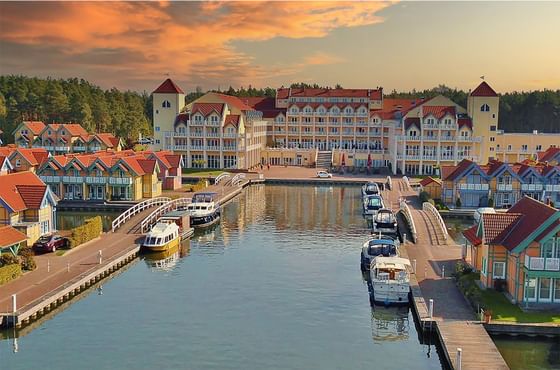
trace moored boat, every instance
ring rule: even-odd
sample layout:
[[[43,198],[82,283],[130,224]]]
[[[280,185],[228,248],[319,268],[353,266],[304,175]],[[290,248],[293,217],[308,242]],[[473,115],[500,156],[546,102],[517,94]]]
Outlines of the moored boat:
[[[397,257],[386,257],[378,256],[371,261],[370,272],[370,276],[372,289],[371,292],[373,302],[379,304],[390,305],[409,304],[410,282],[410,263],[408,259]]]
[[[391,257],[398,256],[398,241],[388,237],[374,237],[365,242],[362,247],[361,256],[361,266],[362,270],[369,270],[371,263],[373,259],[379,256]]]
[[[368,182],[362,186],[362,197],[366,197],[370,195],[379,195],[380,191],[379,186],[377,183],[373,182]]]
[[[179,226],[175,222],[166,220],[167,221],[159,221],[146,235],[142,244],[143,249],[153,251],[161,252],[175,247],[179,245],[181,238],[179,232]]]
[[[216,200],[217,194],[208,192],[206,193],[197,193],[193,195],[191,204],[188,205],[186,209],[188,211],[190,218],[190,224],[194,227],[206,227],[211,225],[220,220],[220,207]]]
[[[190,218],[188,210],[177,210],[173,211],[167,213],[159,219],[162,221],[166,221],[173,222],[179,226],[179,234],[182,240],[186,239],[193,235],[194,229],[190,225]]]
[[[363,213],[366,215],[371,216],[375,216],[375,215],[380,209],[385,208],[382,198],[378,195],[369,195],[364,198],[363,203]]]
[[[390,235],[398,235],[398,224],[395,215],[391,210],[386,208],[383,208],[378,210],[377,214],[373,217],[373,230],[375,234],[380,233]]]

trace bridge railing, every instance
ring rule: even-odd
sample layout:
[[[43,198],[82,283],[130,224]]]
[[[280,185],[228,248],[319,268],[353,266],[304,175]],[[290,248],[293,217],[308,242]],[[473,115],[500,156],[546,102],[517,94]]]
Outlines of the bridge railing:
[[[178,198],[161,205],[149,214],[141,223],[140,227],[141,233],[145,233],[150,227],[158,221],[160,217],[169,212],[183,208],[190,204],[192,200],[191,198]]]
[[[434,219],[435,218],[445,240],[447,240],[448,236],[448,233],[446,225],[438,210],[430,203],[428,202],[424,202],[422,206],[422,209],[427,212],[433,215]]]
[[[223,180],[229,178],[231,178],[231,174],[226,172],[219,175],[215,178],[215,184],[217,185]]]
[[[404,200],[400,200],[400,209],[404,216],[410,228],[411,232],[411,238],[414,243],[416,243],[417,239],[417,233],[413,218],[410,209],[407,204]]]
[[[112,221],[112,233],[121,226],[133,216],[142,211],[148,208],[159,205],[164,204],[170,201],[171,199],[167,197],[159,197],[155,198],[152,198],[136,204],[125,211]]]
[[[402,178],[406,185],[408,191],[409,190],[411,189],[409,178],[407,176],[403,176],[403,178]]]
[[[234,186],[238,185],[239,183],[245,179],[246,175],[243,173],[238,173],[240,174],[236,174],[231,180],[231,185]]]
[[[388,189],[388,190],[392,190],[392,180],[390,176],[387,176],[387,180],[386,182]]]

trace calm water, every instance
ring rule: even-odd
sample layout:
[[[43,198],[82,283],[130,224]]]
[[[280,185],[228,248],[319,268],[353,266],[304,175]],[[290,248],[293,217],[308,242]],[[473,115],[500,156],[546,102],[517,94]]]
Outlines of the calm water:
[[[359,188],[327,188],[272,186],[247,188],[245,193],[227,206],[221,224],[205,233],[198,233],[175,255],[156,257],[165,259],[159,262],[152,257],[143,257],[114,279],[104,282],[101,296],[94,290],[33,330],[22,331],[18,340],[18,354],[12,351],[13,339],[0,341],[0,369],[9,369],[136,369],[442,369],[435,347],[419,343],[411,312],[407,309],[370,308],[367,289],[359,269],[359,250],[367,231],[359,203]]]
[[[548,339],[523,338],[497,337],[493,339],[500,351],[500,352],[512,370],[531,370],[554,369],[560,369],[560,340],[556,339]]]

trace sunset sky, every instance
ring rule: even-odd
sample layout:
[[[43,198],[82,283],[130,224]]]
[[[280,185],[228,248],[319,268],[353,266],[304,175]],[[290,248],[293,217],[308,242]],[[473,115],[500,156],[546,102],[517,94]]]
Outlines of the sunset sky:
[[[1,2],[0,7],[0,73],[47,77],[82,77],[102,87],[152,91],[169,74],[184,90],[226,88],[233,86],[277,87],[299,81],[329,85],[339,83],[346,87],[383,87],[386,91],[430,88],[441,83],[464,89],[475,88],[481,75],[499,92],[560,87],[560,2],[349,2],[160,2],[51,2],[47,3],[17,2]]]

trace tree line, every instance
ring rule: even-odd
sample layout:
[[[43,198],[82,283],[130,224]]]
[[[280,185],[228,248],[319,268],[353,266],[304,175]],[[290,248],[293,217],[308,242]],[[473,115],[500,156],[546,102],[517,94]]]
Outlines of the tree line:
[[[131,91],[120,91],[115,88],[108,90],[104,90],[83,79],[74,78],[62,79],[41,78],[12,75],[8,76],[0,76],[0,125],[5,143],[13,141],[12,131],[23,121],[42,121],[46,123],[80,123],[87,131],[92,133],[109,132],[125,139],[136,139],[139,133],[148,135],[152,132],[151,118],[148,114],[148,105],[151,112],[151,99],[146,92],[141,94]]]
[[[0,77],[0,125],[5,143],[14,141],[12,133],[18,124],[25,120],[40,120],[46,123],[65,123],[72,122],[81,123],[88,132],[110,132],[125,139],[134,140],[139,134],[150,135],[152,131],[152,95],[145,92],[121,91],[115,88],[106,91],[83,79],[74,78],[64,79],[42,78],[10,75]],[[534,130],[551,133],[560,133],[560,90],[544,90],[538,91],[505,93],[500,96],[499,128],[509,132],[530,132]],[[420,91],[398,92],[394,90],[384,96],[391,98],[430,98],[440,94],[445,96],[462,106],[466,107],[468,92],[441,85],[433,88]],[[275,97],[276,89],[271,87],[257,88],[250,86],[236,89],[230,86],[225,90],[209,90],[240,97]],[[301,82],[290,84],[290,88],[343,88],[340,84],[331,87]],[[197,86],[194,91],[187,93],[185,97],[187,104],[207,93]]]

